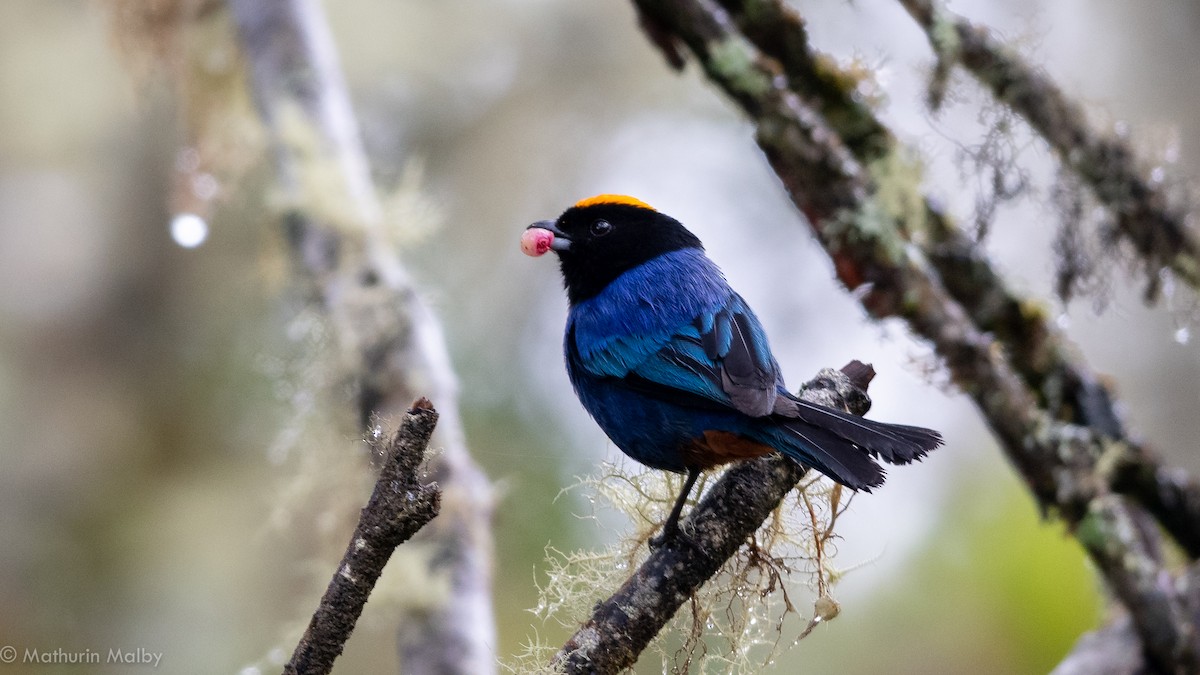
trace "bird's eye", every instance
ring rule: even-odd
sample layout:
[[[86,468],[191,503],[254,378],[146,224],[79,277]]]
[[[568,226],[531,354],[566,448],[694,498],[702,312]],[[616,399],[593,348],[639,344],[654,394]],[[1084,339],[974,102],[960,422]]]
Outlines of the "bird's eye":
[[[600,237],[607,234],[613,230],[613,226],[607,220],[597,220],[590,225],[590,233],[594,236]]]

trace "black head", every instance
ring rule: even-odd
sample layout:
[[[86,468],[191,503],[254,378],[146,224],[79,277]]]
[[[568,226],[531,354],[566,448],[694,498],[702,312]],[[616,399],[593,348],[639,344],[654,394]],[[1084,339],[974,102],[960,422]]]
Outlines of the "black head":
[[[548,246],[558,254],[569,302],[575,304],[596,295],[621,274],[664,253],[687,248],[703,248],[700,240],[675,219],[660,213],[640,200],[620,195],[601,195],[577,202],[554,221],[544,221],[528,226],[547,230],[553,234],[553,243]]]

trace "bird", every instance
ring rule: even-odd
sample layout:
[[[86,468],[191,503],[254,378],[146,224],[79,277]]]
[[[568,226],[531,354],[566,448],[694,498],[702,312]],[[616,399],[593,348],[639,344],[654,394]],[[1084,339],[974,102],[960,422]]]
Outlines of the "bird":
[[[882,485],[886,475],[878,461],[896,465],[917,461],[944,442],[939,432],[925,428],[871,421],[844,411],[804,401],[788,391],[762,325],[746,301],[732,289],[719,267],[708,257],[699,238],[674,219],[636,198],[618,194],[601,194],[578,201],[553,220],[533,222],[522,233],[519,246],[526,255],[538,257],[551,252],[557,255],[568,303],[563,349],[568,377],[582,406],[620,451],[645,466],[688,476],[658,537],[661,542],[678,536],[681,512],[700,473],[730,462],[778,453],[853,490],[869,491]]]

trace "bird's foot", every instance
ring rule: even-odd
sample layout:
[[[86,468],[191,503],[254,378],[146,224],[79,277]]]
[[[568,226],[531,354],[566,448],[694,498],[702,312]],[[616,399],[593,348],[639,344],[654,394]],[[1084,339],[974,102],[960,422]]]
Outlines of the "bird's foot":
[[[678,528],[674,528],[673,532],[668,532],[665,528],[657,534],[650,537],[648,541],[648,546],[652,551],[657,550],[666,544],[673,542],[680,534]]]
[[[659,533],[651,537],[648,541],[649,548],[653,551],[657,550],[665,546],[672,546],[677,548],[681,545],[695,545],[695,542],[690,534],[686,533],[679,525],[679,520],[667,522]]]

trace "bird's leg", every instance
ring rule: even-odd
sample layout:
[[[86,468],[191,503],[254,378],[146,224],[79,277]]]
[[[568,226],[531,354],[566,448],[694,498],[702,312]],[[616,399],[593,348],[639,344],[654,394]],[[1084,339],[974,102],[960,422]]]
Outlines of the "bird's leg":
[[[660,534],[650,539],[649,543],[652,548],[657,548],[668,542],[672,541],[681,534],[679,527],[679,522],[682,510],[692,489],[700,474],[700,469],[690,467],[683,487],[666,521]]]

